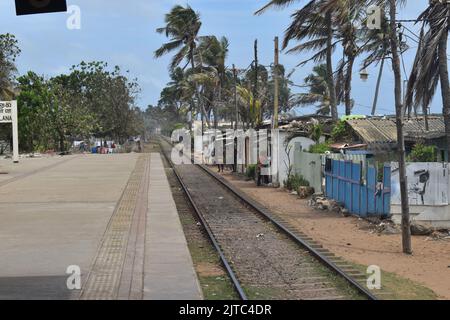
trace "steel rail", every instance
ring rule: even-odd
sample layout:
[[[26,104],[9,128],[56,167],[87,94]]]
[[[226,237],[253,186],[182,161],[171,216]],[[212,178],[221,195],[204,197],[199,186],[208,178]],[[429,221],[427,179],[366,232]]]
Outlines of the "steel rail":
[[[294,233],[270,214],[266,209],[261,207],[257,202],[251,199],[235,188],[222,177],[218,176],[205,166],[203,165],[196,165],[223,186],[243,202],[249,206],[258,214],[263,218],[267,220],[293,240],[299,245],[303,247],[314,256],[315,256],[320,263],[345,280],[361,294],[370,300],[379,300],[376,296],[366,288],[350,276],[318,250],[313,247],[306,241]],[[162,137],[164,141],[170,145],[173,145],[170,140],[165,137]],[[163,155],[167,158],[166,154]]]
[[[160,142],[163,155],[173,170],[174,173],[184,192],[188,198],[192,206],[202,225],[206,231],[210,240],[220,257],[220,259],[227,272],[227,273],[231,280],[235,289],[241,300],[247,301],[248,299],[243,289],[232,268],[224,254],[211,229],[209,225],[203,216],[200,210],[195,203],[187,187],[182,180],[173,163],[169,158],[165,152],[163,147]],[[167,140],[166,142],[170,144]]]
[[[329,269],[343,278],[360,293],[370,300],[377,300],[379,299],[366,288],[356,281],[330,260],[307,242],[291,231],[288,228],[278,221],[269,213],[265,209],[260,207],[257,203],[237,190],[221,177],[219,177],[208,168],[203,165],[196,165],[199,167],[237,197],[249,206],[261,216],[273,224],[297,243],[306,249],[320,261],[324,265]]]

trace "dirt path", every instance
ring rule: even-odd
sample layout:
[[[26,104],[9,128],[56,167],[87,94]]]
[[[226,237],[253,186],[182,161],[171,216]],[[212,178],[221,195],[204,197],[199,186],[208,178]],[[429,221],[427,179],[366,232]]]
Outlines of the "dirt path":
[[[450,299],[450,241],[427,241],[425,236],[413,236],[412,243],[414,253],[411,257],[401,253],[401,235],[376,235],[363,227],[368,225],[364,220],[353,217],[344,217],[340,214],[316,210],[308,206],[307,200],[302,200],[281,189],[263,188],[257,188],[253,182],[245,181],[226,172],[224,176],[237,187],[297,227],[302,231],[323,244],[326,248],[347,260],[364,265],[378,265],[383,270],[395,273],[401,276],[418,282],[431,289],[443,299]]]

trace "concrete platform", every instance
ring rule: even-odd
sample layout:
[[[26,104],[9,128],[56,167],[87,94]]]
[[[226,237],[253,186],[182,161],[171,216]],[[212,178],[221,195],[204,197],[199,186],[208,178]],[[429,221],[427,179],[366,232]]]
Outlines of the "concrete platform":
[[[123,154],[119,155],[86,155],[23,160],[20,164],[13,165],[6,160],[0,160],[0,167],[10,172],[0,178],[0,299],[156,299],[202,299],[202,295],[163,165],[159,154]],[[68,266],[80,266],[82,290],[69,290],[66,283],[69,276],[66,272]]]
[[[172,195],[160,154],[154,153],[151,156],[150,179],[148,202],[147,225],[145,243],[144,288],[143,298],[147,300],[197,300],[202,299],[202,294],[187,244]]]
[[[81,269],[83,281],[91,266],[92,261],[95,256],[101,239],[117,203],[121,196],[136,162],[138,155],[133,154],[107,156],[89,155],[35,159],[27,159],[15,165],[6,160],[0,160],[0,167],[12,173],[2,176],[2,180],[9,183],[0,186],[0,299],[76,299],[79,292],[70,290],[66,286],[67,277],[66,270],[69,265],[78,265]]]

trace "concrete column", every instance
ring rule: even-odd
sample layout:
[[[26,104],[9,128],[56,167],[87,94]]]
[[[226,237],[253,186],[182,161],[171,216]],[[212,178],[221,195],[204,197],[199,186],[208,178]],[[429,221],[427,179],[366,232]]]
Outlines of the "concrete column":
[[[13,162],[15,163],[19,163],[19,153],[18,132],[18,114],[17,101],[13,101],[11,102],[12,110],[12,127],[13,147]]]

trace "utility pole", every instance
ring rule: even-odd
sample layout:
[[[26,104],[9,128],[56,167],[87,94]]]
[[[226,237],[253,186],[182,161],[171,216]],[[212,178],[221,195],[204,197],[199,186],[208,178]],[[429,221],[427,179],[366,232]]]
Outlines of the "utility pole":
[[[399,171],[399,178],[401,198],[402,218],[402,249],[405,254],[412,254],[409,205],[409,200],[407,188],[406,166],[405,151],[405,146],[403,128],[403,120],[404,110],[402,100],[402,87],[398,39],[397,33],[396,12],[397,0],[389,0],[390,10],[390,40],[392,55],[392,65],[395,81],[395,98],[396,120],[397,132]]]
[[[275,130],[278,129],[278,124],[279,102],[279,39],[277,35],[274,40],[275,44],[274,45],[274,75],[273,73],[274,79],[274,106],[273,123],[273,127]],[[274,185],[279,186],[279,174],[277,169],[274,181],[272,181]],[[275,153],[279,151],[270,147],[271,159],[273,160],[274,156],[274,152]],[[275,137],[271,136],[271,139],[275,139]]]
[[[279,102],[279,76],[278,72],[279,62],[279,38],[275,37],[275,43],[274,64],[274,107],[273,124],[273,128],[276,129],[278,128],[278,124]]]
[[[258,40],[256,39],[254,43],[254,83],[253,102],[253,109],[255,113],[256,104],[256,100],[258,99]],[[262,120],[262,109],[260,112],[260,120]]]
[[[381,63],[377,81],[375,95],[372,108],[372,113],[371,111],[372,116],[375,116],[379,93],[382,77],[384,67],[386,50],[385,45],[385,38],[384,40],[385,35],[383,32],[383,57]]]
[[[239,129],[238,128],[239,116],[238,108],[237,93],[237,69],[236,69],[234,64],[233,63],[233,68],[234,86],[234,95],[235,113],[235,130]]]

